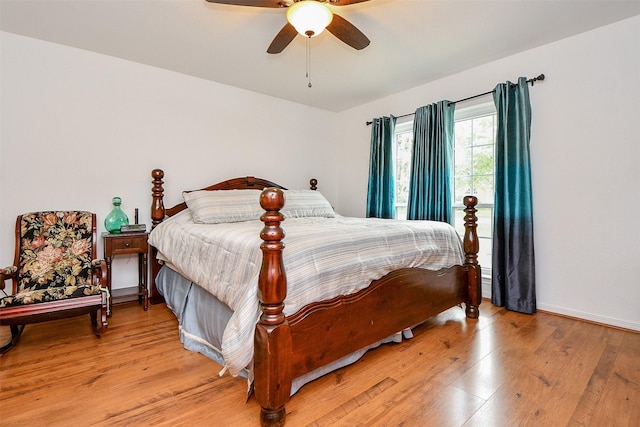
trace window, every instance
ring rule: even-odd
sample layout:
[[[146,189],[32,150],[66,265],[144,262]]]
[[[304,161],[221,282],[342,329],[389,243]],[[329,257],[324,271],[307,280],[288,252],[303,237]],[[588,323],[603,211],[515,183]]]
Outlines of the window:
[[[399,219],[406,219],[407,213],[410,174],[411,170],[411,159],[413,139],[413,122],[412,120],[396,124],[394,152],[395,163],[396,211],[395,217]]]
[[[467,194],[473,194],[478,197],[477,213],[478,223],[477,229],[480,246],[478,260],[483,269],[483,275],[490,274],[493,226],[494,172],[494,161],[495,139],[497,128],[497,122],[495,108],[493,103],[489,103],[458,110],[455,114],[454,143],[454,206],[455,228],[462,236],[464,232],[464,212],[463,197]]]
[[[493,102],[455,110],[454,144],[454,226],[460,235],[464,235],[464,212],[463,197],[468,194],[475,194],[479,199],[477,208],[478,226],[477,230],[480,244],[479,262],[483,269],[483,276],[490,276],[492,242],[494,175],[494,154],[497,125],[495,108]],[[395,152],[396,170],[396,218],[405,219],[407,214],[408,188],[410,173],[413,132],[413,122],[409,120],[397,123],[396,128]]]

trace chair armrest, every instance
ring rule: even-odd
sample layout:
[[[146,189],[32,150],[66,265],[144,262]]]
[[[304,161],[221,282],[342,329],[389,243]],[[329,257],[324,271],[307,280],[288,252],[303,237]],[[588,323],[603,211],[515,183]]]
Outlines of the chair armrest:
[[[0,289],[4,290],[5,286],[5,281],[14,277],[15,277],[18,269],[16,266],[12,266],[1,269],[0,270]]]
[[[95,259],[91,261],[94,274],[98,277],[100,287],[101,286],[106,286],[107,280],[107,269],[105,260],[101,259]]]

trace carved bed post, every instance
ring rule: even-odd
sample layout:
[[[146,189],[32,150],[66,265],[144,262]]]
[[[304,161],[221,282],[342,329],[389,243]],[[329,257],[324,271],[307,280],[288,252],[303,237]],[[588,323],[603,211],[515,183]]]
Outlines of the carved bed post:
[[[285,217],[278,211],[284,206],[284,192],[275,188],[267,188],[261,193],[260,203],[265,212],[261,218],[265,225],[261,232],[263,259],[258,282],[260,306],[262,313],[255,329],[254,348],[254,381],[256,398],[261,406],[261,426],[283,426],[285,417],[285,403],[289,400],[291,388],[290,362],[292,347],[292,338],[288,323],[283,312],[287,288],[286,276],[282,257],[284,232],[280,226]]]
[[[151,174],[153,187],[152,188],[152,202],[151,211],[152,229],[161,222],[162,222],[165,216],[165,209],[163,203],[163,196],[164,192],[163,183],[164,172],[160,169],[154,169]]]
[[[464,210],[466,214],[464,218],[465,224],[465,233],[463,241],[463,245],[465,254],[465,265],[468,271],[468,299],[466,303],[466,314],[468,318],[479,318],[479,306],[481,302],[481,268],[478,262],[479,241],[477,234],[477,227],[476,206],[478,201],[477,197],[470,195],[466,195],[463,200],[465,206]]]
[[[164,192],[163,183],[164,172],[160,169],[154,169],[151,174],[152,178],[153,178],[151,215],[152,224],[151,228],[154,228],[164,220],[165,214],[165,210],[163,202],[163,196]],[[156,304],[164,302],[164,299],[157,290],[155,284],[155,280],[161,266],[157,259],[157,249],[151,245],[150,261],[151,267],[151,284],[152,282],[150,300],[152,304]]]

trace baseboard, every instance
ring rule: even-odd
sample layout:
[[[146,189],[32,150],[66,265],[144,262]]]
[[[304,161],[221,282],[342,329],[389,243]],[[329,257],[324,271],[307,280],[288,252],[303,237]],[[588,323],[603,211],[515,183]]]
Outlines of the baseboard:
[[[636,322],[630,322],[625,320],[596,315],[593,314],[551,305],[541,304],[537,303],[537,308],[538,310],[573,318],[584,320],[595,323],[635,331],[640,331],[640,323]]]
[[[557,306],[541,304],[537,303],[537,308],[538,310],[577,319],[583,320],[595,323],[633,331],[640,331],[640,323],[636,322],[631,322],[624,320],[601,316]],[[483,299],[491,300],[492,291],[491,284],[491,277],[484,276],[482,279],[482,295]]]
[[[492,281],[491,277],[483,276],[481,281],[482,285],[481,288],[482,298],[489,299],[490,301],[492,294],[491,281]]]

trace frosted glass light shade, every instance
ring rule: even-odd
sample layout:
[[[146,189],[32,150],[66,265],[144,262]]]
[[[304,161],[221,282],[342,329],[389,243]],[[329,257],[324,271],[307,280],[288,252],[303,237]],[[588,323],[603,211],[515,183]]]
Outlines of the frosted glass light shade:
[[[332,21],[333,14],[329,8],[323,3],[313,0],[302,0],[290,6],[287,10],[287,19],[301,35],[309,37],[314,37],[321,33]]]

